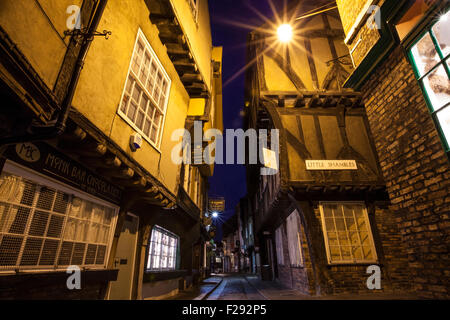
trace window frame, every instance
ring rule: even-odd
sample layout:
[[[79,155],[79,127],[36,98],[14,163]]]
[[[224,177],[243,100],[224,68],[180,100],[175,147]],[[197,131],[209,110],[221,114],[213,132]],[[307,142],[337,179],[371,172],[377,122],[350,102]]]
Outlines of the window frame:
[[[195,23],[198,23],[199,7],[199,1],[201,0],[187,0],[188,2],[189,7],[190,5],[191,10]]]
[[[164,132],[166,117],[170,96],[172,81],[157,55],[150,44],[142,30],[139,27],[133,48],[127,73],[117,110],[117,114],[149,143],[153,147],[159,152]],[[149,137],[127,116],[122,110],[121,111],[124,98],[127,92],[127,85],[128,87],[130,77],[134,79],[134,83],[138,83],[139,88],[142,90],[149,99],[147,109],[151,103],[154,108],[159,110],[162,114],[157,133],[157,138],[154,143],[150,137],[153,124],[153,118],[150,126]],[[150,67],[149,74],[151,71],[151,67],[154,62],[157,66],[155,77],[161,72],[163,76],[163,80],[167,80],[166,98],[162,108],[155,103],[153,95],[149,93],[145,85],[142,84],[139,75],[135,74],[132,67],[135,56],[138,46],[140,40],[144,45],[144,56],[147,49],[150,54],[151,58],[149,69]],[[143,123],[148,115],[145,113]],[[140,106],[139,104],[136,112],[139,112]],[[128,102],[127,110],[128,110],[130,102]],[[131,100],[132,91],[129,98]],[[156,86],[156,81],[154,85]]]
[[[328,264],[331,265],[354,264],[376,264],[379,262],[374,239],[373,236],[372,226],[371,226],[366,204],[361,201],[345,201],[341,202],[337,201],[319,201],[319,206],[321,218],[322,230],[325,243]],[[368,232],[374,259],[370,260],[359,260],[355,259],[351,260],[342,260],[334,262],[332,261],[331,256],[327,231],[325,221],[324,209],[323,208],[324,205],[335,205],[339,206],[348,205],[358,205],[363,207],[362,211],[364,216],[365,222],[368,227]],[[348,231],[347,226],[346,231],[348,236]],[[358,231],[358,238],[359,236],[359,229]],[[341,247],[340,243],[338,247]],[[346,223],[344,218],[345,226]],[[338,232],[336,229],[336,233]],[[339,235],[336,236],[339,237]]]
[[[431,24],[428,24],[414,39],[406,48],[407,57],[413,69],[415,79],[420,87],[431,117],[437,130],[443,147],[445,152],[450,156],[450,137],[447,139],[437,116],[438,113],[444,111],[444,109],[450,108],[450,101],[440,107],[439,109],[435,110],[426,88],[425,87],[423,79],[431,74],[441,66],[443,67],[449,79],[450,79],[450,53],[444,56],[437,39],[432,29],[440,20],[433,19]],[[415,60],[412,50],[415,45],[424,38],[428,34],[432,41],[439,58],[439,61],[429,70],[422,75],[420,75],[420,71]],[[450,14],[449,8],[445,14]]]
[[[174,233],[158,225],[154,225],[151,231],[150,236],[148,243],[147,255],[146,272],[167,272],[176,271],[178,268],[177,264],[179,257],[180,237]],[[164,234],[168,236],[170,241],[171,238],[176,240],[176,245],[174,251],[174,255],[173,268],[155,268],[151,267],[153,263],[152,247],[153,231],[157,231],[164,235]],[[162,253],[163,245],[161,241],[160,248]],[[161,265],[161,258],[159,264]],[[161,253],[160,256],[161,257]]]
[[[98,205],[107,207],[113,210],[113,215],[111,218],[111,222],[105,254],[104,263],[100,265],[94,264],[82,264],[78,266],[87,270],[104,270],[108,268],[114,234],[117,224],[119,210],[119,206],[113,204],[99,198],[94,197],[86,192],[79,190],[38,172],[11,161],[7,160],[1,172],[21,177],[34,183],[61,192],[69,194],[72,198],[77,197],[90,202],[94,203]],[[59,255],[64,241],[64,230],[69,217],[67,211],[70,205],[68,202],[68,207],[65,214],[68,218],[64,220],[64,224],[61,229],[61,234],[58,239],[59,243],[53,267],[35,265],[31,266],[21,265],[13,269],[6,266],[0,266],[0,274],[15,272],[16,268],[23,272],[28,272],[28,273],[66,270],[69,265],[63,265],[58,263]],[[25,239],[29,237],[36,237],[32,235],[21,233],[16,236],[23,236],[24,242],[21,246],[21,251],[24,250],[26,243]],[[85,260],[89,241],[81,241],[71,240],[73,243],[82,242],[86,244],[83,257],[83,263]],[[36,236],[43,239],[42,250],[47,236]],[[33,207],[29,214],[32,215],[37,208]],[[30,221],[27,224],[27,230],[33,216],[29,216]],[[22,255],[19,254],[18,259]]]

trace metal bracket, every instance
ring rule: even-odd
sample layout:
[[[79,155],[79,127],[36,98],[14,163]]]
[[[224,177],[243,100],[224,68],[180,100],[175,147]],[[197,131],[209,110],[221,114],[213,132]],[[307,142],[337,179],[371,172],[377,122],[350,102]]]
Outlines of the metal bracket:
[[[64,38],[68,36],[73,36],[78,42],[78,38],[82,37],[84,41],[84,39],[89,40],[87,41],[92,41],[94,37],[99,36],[103,37],[107,40],[108,40],[110,35],[112,35],[112,32],[107,30],[103,30],[103,32],[100,32],[96,31],[92,33],[88,33],[86,29],[75,29],[73,30],[68,30],[64,31]]]

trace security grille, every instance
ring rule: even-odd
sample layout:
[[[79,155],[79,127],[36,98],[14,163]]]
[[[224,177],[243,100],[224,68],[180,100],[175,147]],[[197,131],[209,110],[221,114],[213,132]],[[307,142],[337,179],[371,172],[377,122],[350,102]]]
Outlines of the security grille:
[[[116,211],[112,208],[98,204],[58,190],[34,182],[25,178],[7,173],[1,173],[0,178],[0,270],[19,269],[56,269],[74,265],[82,267],[101,268],[105,266],[113,227],[116,217]]]

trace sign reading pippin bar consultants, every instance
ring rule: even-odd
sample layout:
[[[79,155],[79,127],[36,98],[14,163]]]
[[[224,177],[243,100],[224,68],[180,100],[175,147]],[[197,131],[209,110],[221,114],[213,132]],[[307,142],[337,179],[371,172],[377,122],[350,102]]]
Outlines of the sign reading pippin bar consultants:
[[[309,170],[358,170],[357,165],[355,160],[306,160],[306,169]]]

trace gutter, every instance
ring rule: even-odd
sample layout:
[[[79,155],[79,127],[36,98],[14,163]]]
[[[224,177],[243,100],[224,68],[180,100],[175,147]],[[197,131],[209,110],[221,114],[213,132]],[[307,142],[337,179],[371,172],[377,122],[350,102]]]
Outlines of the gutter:
[[[92,18],[87,33],[82,35],[83,39],[79,53],[75,64],[75,68],[70,80],[65,97],[64,97],[60,111],[54,125],[49,127],[36,127],[33,129],[34,133],[27,134],[22,136],[10,137],[0,140],[0,146],[3,146],[26,142],[38,141],[51,139],[64,133],[70,109],[78,82],[84,65],[85,59],[93,38],[102,16],[108,0],[98,0],[97,3],[96,8],[91,14]],[[76,41],[73,38],[72,41]]]

